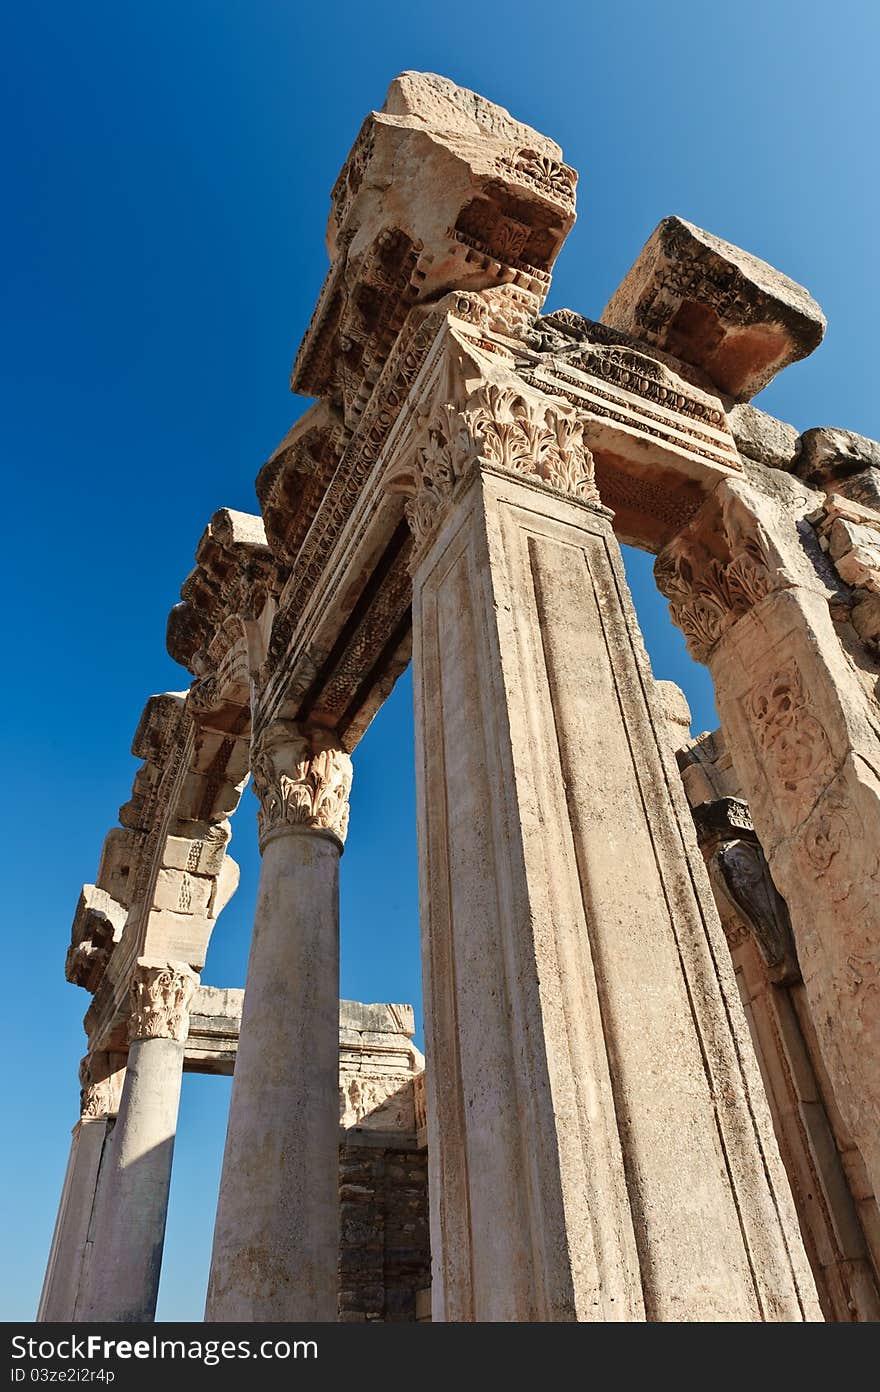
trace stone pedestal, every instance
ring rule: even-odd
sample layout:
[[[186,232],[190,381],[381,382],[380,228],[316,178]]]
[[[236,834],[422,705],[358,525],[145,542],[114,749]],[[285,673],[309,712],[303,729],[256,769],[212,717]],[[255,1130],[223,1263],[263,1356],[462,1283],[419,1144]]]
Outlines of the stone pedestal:
[[[100,1199],[87,1295],[81,1317],[86,1321],[149,1322],[155,1318],[188,1019],[188,1005],[198,979],[185,964],[140,961],[133,976],[129,1056],[119,1113],[113,1136],[106,1179]]]
[[[268,728],[255,751],[252,766],[255,789],[261,799],[260,842],[263,856],[219,1196],[206,1313],[208,1321],[335,1321],[337,1312],[339,1060],[338,868],[347,822],[347,798],[351,780],[350,759],[321,733],[278,721]]]
[[[104,1054],[86,1056],[81,1063],[81,1118],[73,1128],[70,1151],[46,1273],[36,1319],[48,1322],[69,1322],[74,1320],[85,1289],[102,1173],[106,1170],[106,1158],[118,1108],[124,1068],[124,1057]]]
[[[414,662],[435,1319],[496,1321],[683,1320],[799,1320],[821,1318],[714,906],[663,726],[608,513],[593,503],[592,464],[574,421],[520,397],[506,407],[446,414],[418,458],[418,490],[407,508],[418,546],[414,577]],[[519,477],[485,465],[488,458],[516,468]]]

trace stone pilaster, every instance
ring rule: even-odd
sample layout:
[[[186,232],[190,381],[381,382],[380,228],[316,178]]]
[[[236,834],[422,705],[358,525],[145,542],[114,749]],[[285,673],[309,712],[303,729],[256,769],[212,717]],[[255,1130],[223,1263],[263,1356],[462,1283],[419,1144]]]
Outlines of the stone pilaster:
[[[260,801],[259,830],[263,857],[219,1197],[206,1314],[207,1320],[282,1321],[337,1319],[339,1010],[338,868],[348,820],[351,761],[327,731],[276,720],[256,740],[252,762],[254,788]]]
[[[411,451],[409,516],[418,543],[414,571],[414,650],[420,862],[426,1021],[434,1318],[450,1320],[798,1320],[818,1317],[817,1303],[720,929],[678,782],[607,510],[596,504],[591,461],[576,414],[510,381],[467,393],[460,407],[426,411],[427,430]]]
[[[745,802],[716,786],[707,790],[706,784],[715,777],[722,786],[733,775],[733,768],[717,769],[712,758],[725,748],[719,735],[703,736],[678,754],[685,787],[692,804],[698,840],[704,856],[762,1073],[776,1133],[826,1320],[838,1321],[875,1321],[880,1313],[880,1295],[870,1248],[875,1225],[860,1216],[874,1206],[873,1196],[866,1197],[848,1162],[861,1159],[839,1143],[840,1114],[826,1106],[827,1078],[817,1054],[785,904],[772,881]],[[708,790],[721,795],[704,798]],[[721,757],[729,765],[726,750]]]
[[[685,530],[658,557],[655,574],[694,657],[710,666],[723,730],[774,881],[787,903],[805,994],[836,1102],[869,1172],[875,1193],[880,1191],[880,989],[880,712],[838,639],[830,607],[841,604],[833,569],[824,565],[813,528],[743,481],[727,481],[719,485]]]
[[[199,977],[184,963],[140,959],[133,972],[131,983],[128,1066],[113,1141],[106,1184],[99,1206],[88,1293],[82,1317],[86,1320],[148,1322],[154,1319],[158,1293],[185,1044],[189,1023],[188,1008]]]

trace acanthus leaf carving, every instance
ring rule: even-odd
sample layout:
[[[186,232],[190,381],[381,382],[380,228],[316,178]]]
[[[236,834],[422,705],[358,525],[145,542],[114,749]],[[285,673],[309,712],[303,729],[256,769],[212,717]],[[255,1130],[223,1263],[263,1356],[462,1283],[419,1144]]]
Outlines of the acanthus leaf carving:
[[[96,1067],[92,1055],[87,1054],[82,1059],[79,1066],[80,1096],[80,1111],[82,1120],[98,1120],[112,1115],[116,1109],[113,1082],[110,1076],[104,1071]]]
[[[717,514],[714,535],[708,538],[688,532],[674,539],[657,557],[654,573],[658,587],[668,600],[672,620],[684,633],[688,650],[695,661],[706,662],[716,643],[734,623],[767,596],[791,583],[786,573],[773,563],[767,533],[756,518],[743,519],[729,503]]]
[[[350,757],[339,745],[331,732],[318,727],[302,726],[290,721],[278,720],[268,725],[255,742],[251,767],[253,786],[259,800],[258,825],[261,847],[271,832],[284,825],[299,826],[332,833],[340,842],[344,842],[348,825],[352,769]]]
[[[182,1043],[186,1040],[189,1028],[189,1008],[199,977],[186,964],[178,962],[153,962],[141,959],[136,966],[131,979],[131,1012],[129,1022],[129,1037],[131,1041],[155,1038],[166,1038]]]
[[[463,406],[444,402],[429,420],[422,441],[415,451],[413,491],[406,505],[406,515],[416,539],[422,543],[435,528],[442,511],[458,482],[479,462],[505,472],[532,477],[582,502],[598,503],[593,458],[584,440],[584,426],[574,413],[559,410],[558,404],[510,386],[487,383],[471,394]]]

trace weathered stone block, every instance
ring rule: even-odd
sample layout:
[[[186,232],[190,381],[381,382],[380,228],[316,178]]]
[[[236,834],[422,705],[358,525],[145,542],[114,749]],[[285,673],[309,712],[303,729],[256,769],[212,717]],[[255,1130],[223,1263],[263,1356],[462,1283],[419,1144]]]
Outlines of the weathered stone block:
[[[828,427],[809,429],[801,435],[799,452],[792,470],[810,486],[841,494],[874,509],[880,509],[880,442],[846,430]]]
[[[327,245],[333,266],[293,368],[292,390],[341,404],[348,422],[355,420],[411,305],[451,290],[508,286],[535,315],[549,287],[550,270],[575,217],[575,171],[562,163],[560,147],[497,106],[439,76],[412,72],[403,74],[391,84],[383,111],[368,116],[333,190]]]
[[[633,334],[704,370],[721,391],[746,401],[767,385],[782,368],[812,353],[822,339],[827,321],[808,291],[757,257],[673,215],[659,224],[605,309],[601,319],[610,326]]]
[[[215,824],[192,825],[192,836],[169,836],[165,843],[162,859],[163,866],[172,869],[184,870],[203,875],[218,875],[224,861],[225,852],[231,836],[231,828],[228,820]]]
[[[210,879],[174,869],[160,869],[157,876],[153,901],[155,908],[173,910],[181,914],[195,914],[206,915],[213,885]]]
[[[115,944],[120,938],[127,916],[128,909],[104,890],[94,885],[83,885],[72,925],[71,943],[66,956],[65,973],[67,980],[94,993],[102,978]]]
[[[734,403],[726,416],[740,454],[766,466],[782,469],[792,469],[800,448],[800,437],[795,427],[745,402]]]

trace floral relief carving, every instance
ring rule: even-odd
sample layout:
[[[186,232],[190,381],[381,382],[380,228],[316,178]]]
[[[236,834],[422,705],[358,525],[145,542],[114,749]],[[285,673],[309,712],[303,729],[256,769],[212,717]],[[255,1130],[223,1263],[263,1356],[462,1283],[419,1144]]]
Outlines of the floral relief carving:
[[[142,961],[136,966],[131,983],[131,1013],[129,1023],[129,1037],[131,1041],[153,1038],[166,1038],[185,1043],[189,1028],[189,1006],[198,981],[198,976],[183,963],[151,963]]]
[[[295,825],[331,832],[344,843],[348,825],[352,769],[350,757],[338,745],[332,732],[315,727],[304,727],[289,721],[275,721],[265,729],[256,744],[251,767],[254,789],[259,799],[258,826],[261,845],[272,830],[285,825]]]
[[[831,772],[832,753],[828,737],[822,725],[810,709],[810,701],[800,672],[794,660],[790,660],[759,683],[747,697],[747,712],[758,739],[770,781],[790,793],[801,792],[803,783],[824,782]]]
[[[577,174],[572,168],[532,149],[526,148],[518,151],[511,161],[511,167],[529,182],[548,192],[562,203],[567,204],[574,202]]]
[[[844,847],[848,836],[848,829],[845,814],[845,805],[841,799],[829,798],[819,815],[813,819],[805,834],[803,843],[808,858],[811,864],[819,874],[824,874]]]
[[[440,513],[456,484],[478,461],[509,473],[531,476],[582,501],[598,501],[592,456],[583,438],[583,423],[572,414],[560,412],[554,404],[519,392],[514,388],[488,384],[473,394],[462,409],[445,403],[428,423],[425,441],[417,450],[414,465],[414,491],[406,506],[406,516],[418,541],[434,530]]]

